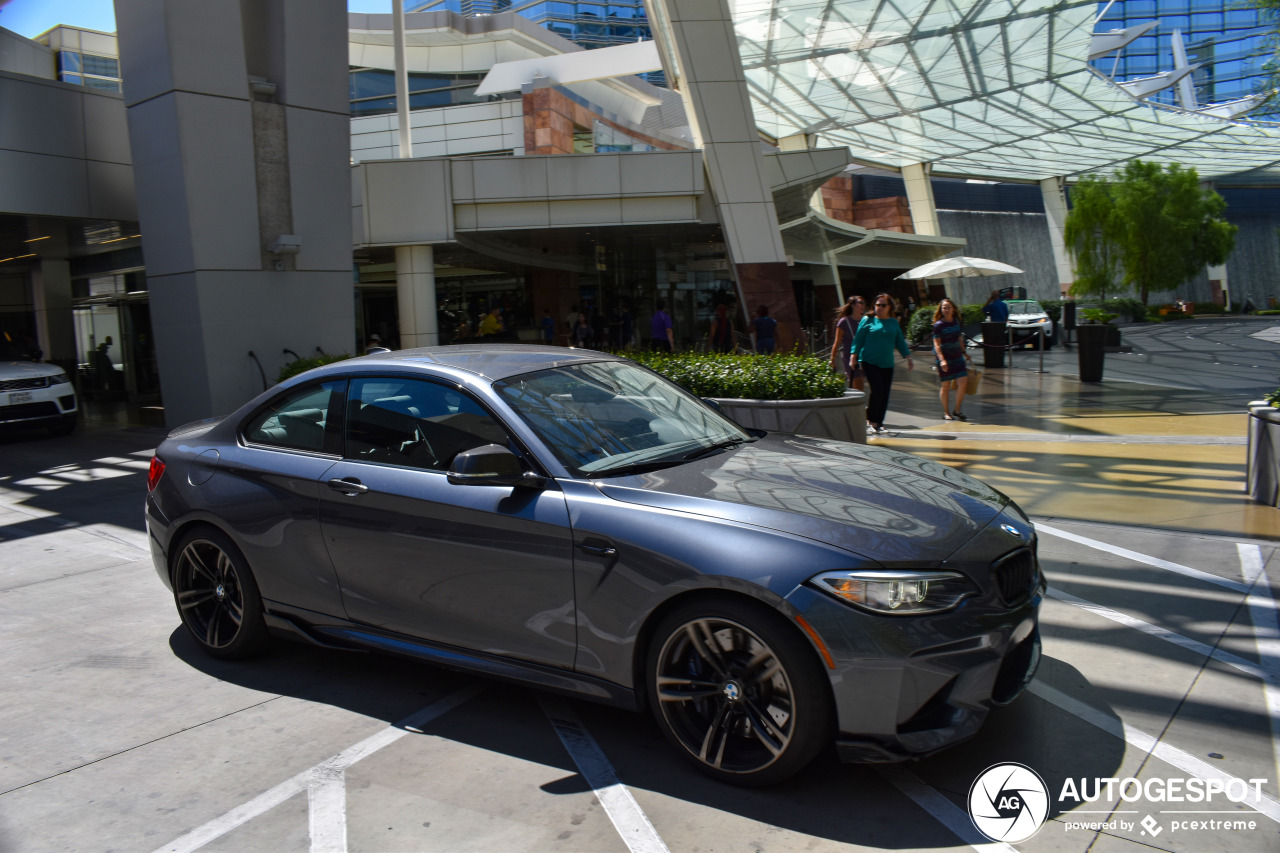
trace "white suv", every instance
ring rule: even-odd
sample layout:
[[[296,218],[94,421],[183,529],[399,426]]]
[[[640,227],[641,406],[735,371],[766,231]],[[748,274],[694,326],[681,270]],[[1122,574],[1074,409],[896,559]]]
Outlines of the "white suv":
[[[1045,337],[1044,345],[1047,350],[1055,344],[1054,326],[1047,313],[1037,301],[1030,299],[1006,299],[1009,312],[1007,326],[1010,345],[1015,345],[1024,343],[1034,348],[1039,348],[1039,333],[1043,333]]]
[[[17,426],[35,426],[46,427],[56,434],[67,434],[75,428],[78,411],[78,399],[68,374],[57,365],[30,360],[28,355],[15,346],[7,333],[0,332],[0,427]]]

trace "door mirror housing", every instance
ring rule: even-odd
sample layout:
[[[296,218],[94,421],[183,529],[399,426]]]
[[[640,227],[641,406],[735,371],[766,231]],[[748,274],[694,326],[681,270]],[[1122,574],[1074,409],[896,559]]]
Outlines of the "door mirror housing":
[[[489,444],[459,453],[454,457],[447,472],[448,482],[457,485],[491,485],[511,487],[546,488],[546,478],[525,470],[524,463],[509,448],[495,444]]]

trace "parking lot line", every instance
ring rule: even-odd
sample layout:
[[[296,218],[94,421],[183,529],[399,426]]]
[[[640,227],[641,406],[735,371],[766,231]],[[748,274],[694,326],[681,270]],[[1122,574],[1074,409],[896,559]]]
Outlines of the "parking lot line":
[[[621,783],[608,759],[567,703],[559,697],[540,695],[539,702],[565,748],[610,818],[622,839],[632,853],[669,853],[669,850],[629,790]]]
[[[1186,752],[1160,740],[1042,682],[1034,681],[1026,689],[1053,705],[1128,743],[1136,748],[1202,780],[1216,780],[1226,785],[1236,781],[1246,790],[1255,790],[1243,781]],[[1280,824],[1280,801],[1266,794],[1255,791],[1240,802]]]
[[[411,733],[422,733],[422,727],[479,694],[483,689],[483,684],[473,684],[457,691],[409,716],[400,722],[361,741],[329,759],[300,773],[244,804],[157,849],[154,853],[190,853],[270,810],[303,791],[309,791],[315,772],[323,769],[341,779],[346,768]],[[321,818],[325,843],[333,839],[336,820],[331,814]],[[322,796],[322,805],[328,809],[336,801],[329,791],[329,796]],[[342,841],[345,850],[345,790],[343,794]],[[312,837],[313,851],[317,840]],[[312,818],[311,827],[317,825]]]
[[[1256,545],[1238,543],[1237,547],[1243,573],[1251,588],[1247,603],[1254,631],[1255,643],[1260,662],[1273,671],[1280,666],[1280,621],[1277,617],[1276,605],[1265,570],[1260,547]],[[1273,681],[1264,684],[1264,696],[1271,727],[1273,751],[1276,770],[1276,779],[1280,782],[1280,686]]]
[[[945,826],[971,848],[982,853],[1016,853],[1016,848],[1006,843],[984,841],[969,817],[964,812],[936,790],[925,783],[900,765],[886,765],[878,768],[878,772],[931,816]]]
[[[1179,564],[1085,537],[1041,523],[1036,521],[1035,526],[1037,533],[1044,533],[1151,566],[1164,569],[1184,576],[1223,587],[1242,594],[1249,594],[1250,585]]]
[[[1162,627],[1062,591],[1051,586],[1046,593],[1052,598],[1085,609],[1099,616],[1202,655],[1212,658],[1272,685],[1280,685],[1280,665],[1262,666],[1212,646],[1176,633]]]

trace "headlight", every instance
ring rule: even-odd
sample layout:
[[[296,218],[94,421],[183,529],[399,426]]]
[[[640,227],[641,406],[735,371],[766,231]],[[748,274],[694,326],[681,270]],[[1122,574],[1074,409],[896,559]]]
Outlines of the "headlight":
[[[64,372],[60,372],[48,378],[49,385],[65,384],[70,382],[68,375]]]
[[[958,573],[935,571],[883,571],[855,570],[822,573],[811,580],[818,588],[856,606],[878,613],[897,615],[913,615],[941,612],[951,609],[977,590],[968,579]]]

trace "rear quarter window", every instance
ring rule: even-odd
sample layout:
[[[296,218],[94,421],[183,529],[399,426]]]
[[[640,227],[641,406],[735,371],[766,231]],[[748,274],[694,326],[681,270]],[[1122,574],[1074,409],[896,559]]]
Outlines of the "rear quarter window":
[[[274,399],[247,420],[241,430],[246,443],[290,449],[338,454],[341,437],[334,413],[341,411],[341,403],[346,384],[345,380],[312,385],[292,390]]]

